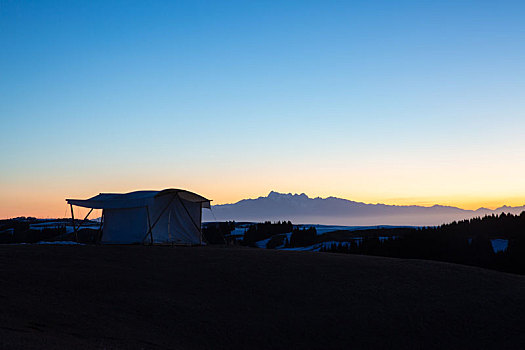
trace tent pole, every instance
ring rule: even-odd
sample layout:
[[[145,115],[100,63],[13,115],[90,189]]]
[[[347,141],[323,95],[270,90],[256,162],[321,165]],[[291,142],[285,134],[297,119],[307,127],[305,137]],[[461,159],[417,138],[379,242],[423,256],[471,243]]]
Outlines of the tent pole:
[[[73,206],[74,205],[70,204],[71,214],[73,226],[74,231],[75,235],[75,239],[78,244],[78,236],[75,223],[74,214]]]
[[[94,208],[91,208],[90,210],[85,217],[79,224],[77,228],[77,231],[84,222],[85,221],[86,221],[89,215],[90,215]]]
[[[168,214],[168,239],[171,239],[171,211],[169,211]]]
[[[199,220],[200,226],[200,245],[202,245],[203,238],[202,225],[202,201],[200,204],[200,210],[199,214],[200,214]]]
[[[152,229],[150,217],[149,210],[149,206],[146,206],[147,215],[148,221],[149,230],[150,240],[151,245],[153,245],[153,242]]]
[[[101,242],[103,226],[104,216],[104,211],[102,208],[101,222],[100,220],[99,235],[97,240],[97,244],[99,242]]]

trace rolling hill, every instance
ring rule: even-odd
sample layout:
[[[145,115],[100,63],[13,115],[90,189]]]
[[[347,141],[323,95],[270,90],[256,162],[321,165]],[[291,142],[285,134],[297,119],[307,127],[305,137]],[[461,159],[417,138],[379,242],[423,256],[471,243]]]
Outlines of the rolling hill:
[[[195,248],[149,246],[66,246],[4,245],[0,248],[1,311],[0,316],[0,349],[331,349],[517,349],[525,343],[525,277],[478,268],[437,262],[309,252],[290,252],[245,248],[207,247]]]

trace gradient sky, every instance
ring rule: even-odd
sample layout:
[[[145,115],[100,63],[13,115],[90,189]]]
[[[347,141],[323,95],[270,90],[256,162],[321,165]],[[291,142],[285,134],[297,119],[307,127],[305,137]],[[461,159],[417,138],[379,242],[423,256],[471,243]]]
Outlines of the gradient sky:
[[[311,196],[334,196],[374,203],[430,205],[436,203],[472,208],[525,204],[525,3],[521,1],[216,1],[0,1],[0,218],[27,215],[46,217],[65,216],[65,198],[87,198],[102,192],[125,192],[141,189],[185,188],[211,198],[217,204],[264,195],[271,191],[306,193]]]

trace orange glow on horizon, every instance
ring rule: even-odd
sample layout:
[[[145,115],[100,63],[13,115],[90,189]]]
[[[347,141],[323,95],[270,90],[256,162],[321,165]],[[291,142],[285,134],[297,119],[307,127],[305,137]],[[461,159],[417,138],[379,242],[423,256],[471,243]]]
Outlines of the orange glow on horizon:
[[[167,188],[180,188],[192,191],[212,200],[213,205],[233,203],[243,199],[267,196],[271,190],[282,193],[305,193],[311,198],[332,196],[354,201],[374,204],[431,206],[437,204],[473,210],[483,207],[493,209],[503,206],[521,206],[525,204],[525,184],[521,184],[519,172],[499,172],[489,177],[474,177],[471,172],[453,171],[444,172],[438,166],[423,168],[380,165],[361,166],[322,164],[308,171],[298,171],[297,169],[308,169],[309,163],[266,164],[247,167],[235,164],[218,170],[199,167],[157,169],[151,174],[147,168],[118,168],[110,174],[95,172],[82,174],[78,172],[77,177],[65,172],[58,175],[51,172],[34,177],[26,173],[10,180],[0,193],[0,218],[23,216],[49,218],[69,216],[65,198],[86,199],[103,192],[112,193],[124,193],[139,190],[159,190]]]
[[[91,197],[101,192],[118,192],[122,193],[134,191],[138,189],[120,189],[112,191],[93,191],[85,190],[83,194],[73,195],[68,195],[65,191],[61,193],[48,193],[37,196],[27,194],[4,193],[0,199],[0,215],[2,219],[23,216],[28,216],[40,218],[55,218],[70,217],[69,208],[65,201],[66,198],[78,198],[83,199]],[[435,205],[451,206],[469,210],[475,210],[482,207],[492,210],[506,205],[514,207],[525,205],[525,197],[489,197],[485,198],[464,196],[460,197],[448,197],[440,196],[423,198],[419,197],[395,198],[387,198],[381,199],[375,196],[366,197],[341,194],[313,194],[306,191],[292,191],[274,190],[281,193],[305,193],[311,198],[319,197],[324,198],[331,196],[371,204],[381,204],[405,206],[414,205],[429,207]],[[235,203],[243,199],[263,197],[267,196],[271,189],[257,193],[249,193],[245,194],[240,191],[229,191],[202,187],[202,192],[190,187],[182,187],[212,199],[212,205]],[[148,189],[162,189],[166,187],[148,187]],[[82,215],[82,209],[77,209],[80,213],[74,215]]]

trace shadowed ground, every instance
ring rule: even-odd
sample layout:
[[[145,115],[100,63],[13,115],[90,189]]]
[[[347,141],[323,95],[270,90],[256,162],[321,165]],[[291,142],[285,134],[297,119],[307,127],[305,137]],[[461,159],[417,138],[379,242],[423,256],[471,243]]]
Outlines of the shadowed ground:
[[[122,348],[229,349],[277,348],[281,349],[310,348],[425,348],[520,348],[525,342],[525,277],[446,263],[321,253],[214,247],[186,248],[131,246],[65,246],[11,245],[0,247],[0,348],[40,349],[45,348]]]

